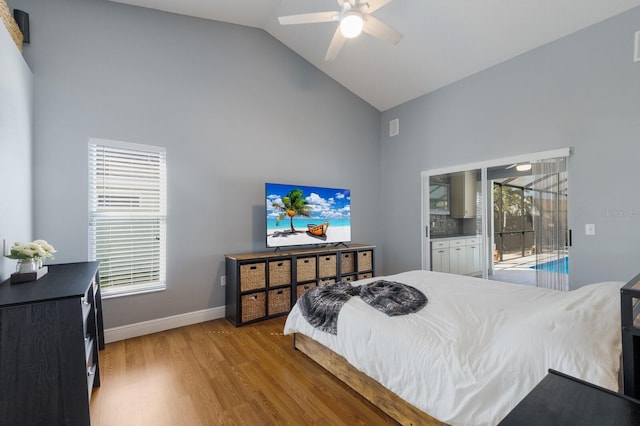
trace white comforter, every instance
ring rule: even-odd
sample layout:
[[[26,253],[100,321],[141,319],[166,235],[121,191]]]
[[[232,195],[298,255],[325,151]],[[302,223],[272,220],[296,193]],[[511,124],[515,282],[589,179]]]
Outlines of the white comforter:
[[[430,301],[419,313],[391,318],[366,304],[358,297],[350,298],[339,314],[337,336],[314,329],[309,325],[295,305],[287,319],[284,332],[305,334],[343,356],[353,365],[410,403],[443,422],[455,425],[492,425],[497,423],[545,376],[549,367],[617,392],[620,351],[620,287],[625,283],[613,282],[593,284],[565,293],[450,274],[422,271],[412,271],[383,278],[414,286],[424,292]],[[358,283],[375,281],[378,277]]]

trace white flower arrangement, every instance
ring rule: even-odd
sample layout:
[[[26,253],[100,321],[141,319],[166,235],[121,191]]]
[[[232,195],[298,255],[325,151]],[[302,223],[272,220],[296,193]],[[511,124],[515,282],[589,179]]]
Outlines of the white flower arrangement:
[[[30,259],[43,260],[48,258],[53,259],[53,255],[56,251],[53,246],[49,244],[44,240],[36,240],[29,243],[15,242],[11,248],[10,253],[7,257],[13,259]]]

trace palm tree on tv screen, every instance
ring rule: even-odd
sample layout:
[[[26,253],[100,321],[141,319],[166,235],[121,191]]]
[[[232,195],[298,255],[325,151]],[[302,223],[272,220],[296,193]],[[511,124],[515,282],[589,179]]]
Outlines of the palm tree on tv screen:
[[[311,207],[307,205],[307,201],[303,194],[302,190],[298,189],[294,189],[282,198],[282,203],[275,202],[271,203],[273,207],[282,212],[276,219],[276,227],[280,221],[286,217],[289,217],[291,232],[296,233],[293,223],[293,217],[298,216],[311,217],[310,213]]]

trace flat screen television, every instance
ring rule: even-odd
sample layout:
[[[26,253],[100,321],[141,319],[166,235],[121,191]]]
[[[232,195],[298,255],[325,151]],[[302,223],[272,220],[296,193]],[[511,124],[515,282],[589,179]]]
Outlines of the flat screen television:
[[[271,183],[265,183],[266,203],[266,246],[270,248],[305,245],[345,243],[351,241],[351,197],[349,189],[332,188]]]

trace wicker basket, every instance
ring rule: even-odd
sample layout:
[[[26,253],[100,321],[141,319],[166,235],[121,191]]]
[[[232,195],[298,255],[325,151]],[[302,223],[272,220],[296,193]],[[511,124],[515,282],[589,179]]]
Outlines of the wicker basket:
[[[340,262],[341,270],[341,274],[346,274],[355,272],[355,253],[351,252],[341,253],[341,264]]]
[[[284,259],[286,260],[281,260],[269,262],[269,286],[275,286],[287,284],[291,283],[291,259]]]
[[[301,297],[307,292],[312,289],[316,287],[316,283],[308,283],[304,284],[301,284],[297,285],[296,293],[297,299]]]
[[[323,278],[336,276],[336,254],[332,255],[325,255],[319,256],[318,260],[319,264],[319,277]]]
[[[297,270],[296,274],[297,278],[297,282],[311,281],[316,279],[316,257],[306,257],[302,258],[297,258]]]
[[[372,278],[373,276],[373,274],[369,272],[370,273],[366,273],[360,274],[358,276],[358,280],[366,279],[368,278]]]
[[[337,281],[333,278],[329,278],[331,279],[326,279],[320,280],[318,285],[321,286],[332,284],[335,284],[336,282]]]
[[[20,30],[17,24],[12,16],[9,8],[5,0],[0,0],[0,18],[9,32],[18,49],[22,52],[23,48],[23,35]]]
[[[368,250],[369,251],[364,251],[358,252],[358,270],[361,271],[372,270],[372,251]]]
[[[265,268],[265,262],[260,262],[258,263],[253,263],[240,265],[240,291],[242,292],[266,287]]]
[[[269,290],[268,305],[268,315],[273,315],[288,312],[291,307],[291,288],[283,288],[279,289]]]
[[[341,281],[346,282],[351,282],[356,280],[357,279],[356,275],[348,275],[344,276],[345,275],[341,276]]]
[[[241,296],[241,322],[247,322],[256,319],[260,318],[265,317],[265,292],[259,292],[257,293],[249,294]]]

